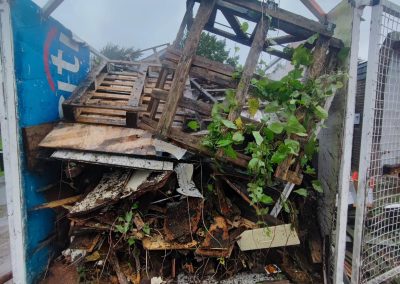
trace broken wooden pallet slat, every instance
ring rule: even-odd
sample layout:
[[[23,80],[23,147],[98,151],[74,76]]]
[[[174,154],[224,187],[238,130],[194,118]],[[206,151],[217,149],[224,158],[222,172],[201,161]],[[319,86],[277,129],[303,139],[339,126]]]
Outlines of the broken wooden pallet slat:
[[[51,208],[55,208],[70,204],[74,203],[80,200],[84,196],[80,195],[76,195],[76,196],[66,198],[49,202],[47,203],[42,204],[33,208],[32,210],[47,209]]]

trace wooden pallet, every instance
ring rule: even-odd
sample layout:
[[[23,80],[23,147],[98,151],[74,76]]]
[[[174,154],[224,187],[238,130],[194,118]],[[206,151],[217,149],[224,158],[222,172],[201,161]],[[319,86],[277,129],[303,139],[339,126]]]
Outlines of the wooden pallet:
[[[63,108],[65,116],[68,120],[87,123],[95,123],[125,126],[128,118],[136,120],[131,123],[136,125],[137,115],[147,109],[145,106],[141,106],[142,96],[146,86],[146,80],[151,79],[148,75],[149,71],[156,73],[160,67],[154,64],[118,61],[110,61],[109,63],[101,64],[98,68],[94,68],[86,80],[73,94],[71,98],[63,103]],[[126,116],[128,112],[131,116]]]

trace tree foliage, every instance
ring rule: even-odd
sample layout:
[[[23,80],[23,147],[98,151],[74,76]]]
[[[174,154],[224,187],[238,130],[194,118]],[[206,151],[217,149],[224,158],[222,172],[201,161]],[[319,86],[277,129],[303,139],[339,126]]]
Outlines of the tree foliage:
[[[127,60],[129,59],[134,60],[138,58],[142,55],[140,52],[136,52],[140,49],[136,49],[133,47],[127,47],[129,48],[118,46],[120,45],[112,43],[108,43],[100,51],[103,55],[112,60]]]
[[[238,65],[239,57],[236,53],[238,51],[235,47],[235,52],[233,56],[229,56],[230,52],[226,46],[226,41],[219,39],[214,35],[210,34],[206,32],[202,32],[196,54],[207,58],[211,60],[231,65],[231,66],[235,67]],[[187,38],[187,34],[186,34],[181,44],[182,48]]]

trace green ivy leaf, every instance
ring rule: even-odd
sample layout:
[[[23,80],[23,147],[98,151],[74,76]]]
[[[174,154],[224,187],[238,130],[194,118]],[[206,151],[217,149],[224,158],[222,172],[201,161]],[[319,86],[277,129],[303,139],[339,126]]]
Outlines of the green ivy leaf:
[[[323,190],[321,182],[318,180],[314,180],[313,182],[312,180],[312,185],[315,191],[316,190],[318,192],[323,193]]]
[[[259,131],[253,131],[252,133],[254,138],[255,138],[256,143],[258,146],[262,144],[263,140],[264,140]]]
[[[246,33],[248,31],[249,27],[249,26],[248,22],[243,22],[240,27],[240,29],[244,32],[242,33]]]
[[[274,203],[273,199],[270,196],[263,194],[260,199],[260,202],[267,205]]]
[[[318,39],[319,35],[320,34],[315,34],[311,36],[305,41],[309,44],[314,44],[314,42]]]
[[[235,142],[239,143],[244,141],[244,137],[242,133],[238,131],[239,132],[235,132],[232,137],[232,140]]]
[[[128,245],[130,246],[134,245],[136,241],[135,238],[131,237],[128,239]]]
[[[199,123],[195,120],[191,120],[193,121],[188,122],[187,126],[192,130],[195,131],[197,131],[200,127]]]
[[[300,46],[294,50],[292,58],[292,63],[296,66],[298,67],[302,65],[305,66],[310,66],[313,60],[313,57],[310,50],[303,46]]]
[[[289,117],[285,128],[288,133],[293,133],[297,135],[302,136],[302,135],[307,136],[306,131],[306,130],[303,125],[302,125],[294,115],[289,116]]]
[[[265,107],[264,111],[267,113],[274,113],[280,110],[282,108],[278,105],[280,104],[276,101],[274,101],[270,103]]]
[[[233,141],[229,139],[222,139],[224,140],[219,140],[217,143],[217,145],[219,148],[228,146],[229,145],[233,143]]]
[[[303,188],[301,188],[294,191],[294,192],[300,195],[301,196],[306,197],[308,196],[308,192],[307,189]]]
[[[251,117],[254,117],[257,112],[259,108],[259,102],[258,98],[251,98],[248,100],[248,104],[249,108],[248,110]]]
[[[287,146],[290,151],[290,155],[291,154],[297,155],[299,153],[300,149],[300,143],[298,141],[290,139],[285,139],[284,142],[286,146]]]
[[[319,119],[326,119],[328,118],[328,114],[326,110],[320,106],[319,105],[315,107],[315,113]]]
[[[133,217],[133,213],[134,212],[130,211],[126,213],[125,220],[127,223],[131,223]]]
[[[233,149],[231,145],[224,147],[223,150],[226,155],[231,158],[235,158],[233,159],[237,158],[237,154],[235,150]]]
[[[287,157],[290,152],[290,150],[286,145],[282,144],[278,147],[278,148],[276,152],[272,155],[271,160],[272,163],[277,164],[278,164],[284,161]]]
[[[304,170],[305,175],[306,174],[315,175],[316,173],[315,169],[307,165],[306,170]]]
[[[132,206],[132,210],[135,210],[139,208],[139,202],[135,202]]]
[[[146,223],[145,223],[142,229],[142,230],[146,235],[150,235],[150,228],[148,224]]]
[[[281,134],[283,132],[284,128],[283,124],[279,122],[274,122],[269,125],[268,124],[268,129],[275,133],[276,134]]]
[[[231,121],[225,119],[223,121],[222,119],[222,123],[228,128],[237,130],[235,129],[237,129],[237,126]]]

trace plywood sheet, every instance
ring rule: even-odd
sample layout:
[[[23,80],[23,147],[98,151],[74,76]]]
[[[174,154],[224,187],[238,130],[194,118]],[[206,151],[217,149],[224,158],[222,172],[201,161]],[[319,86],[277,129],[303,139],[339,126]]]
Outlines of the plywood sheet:
[[[171,144],[153,138],[151,133],[145,130],[121,127],[117,126],[99,125],[76,123],[60,123],[40,142],[39,146],[47,148],[76,150],[81,151],[89,151],[129,155],[156,156],[157,152],[167,153],[179,160],[184,156],[186,150]]]

